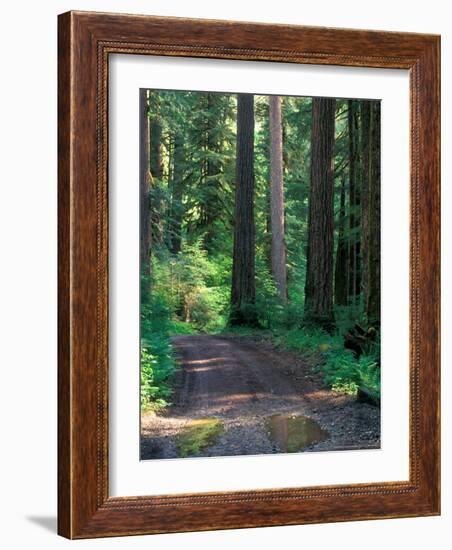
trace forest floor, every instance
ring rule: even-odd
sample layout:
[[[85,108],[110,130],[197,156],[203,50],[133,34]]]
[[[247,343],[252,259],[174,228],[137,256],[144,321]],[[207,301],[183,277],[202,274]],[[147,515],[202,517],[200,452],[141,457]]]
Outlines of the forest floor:
[[[270,341],[236,336],[186,335],[173,337],[172,342],[180,367],[177,374],[173,405],[159,413],[141,413],[141,459],[180,457],[180,437],[200,419],[213,419],[221,424],[221,430],[209,444],[197,451],[193,456],[216,456],[262,454],[294,451],[291,441],[295,429],[299,435],[300,424],[291,425],[290,419],[311,423],[314,428],[295,442],[298,451],[325,451],[351,449],[374,449],[380,447],[380,409],[372,405],[358,402],[355,397],[326,389],[320,373],[314,372],[309,361],[302,355],[275,347]]]

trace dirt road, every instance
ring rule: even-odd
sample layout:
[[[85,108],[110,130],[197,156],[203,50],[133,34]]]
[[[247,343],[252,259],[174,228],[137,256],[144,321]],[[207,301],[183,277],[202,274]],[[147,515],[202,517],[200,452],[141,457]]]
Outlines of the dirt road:
[[[211,445],[203,449],[197,456],[218,456],[285,452],[284,443],[280,438],[275,438],[269,427],[269,418],[277,414],[285,417],[304,416],[318,424],[325,437],[303,447],[303,451],[375,448],[379,448],[379,409],[373,406],[357,402],[355,398],[325,389],[319,374],[313,373],[312,369],[300,355],[276,348],[268,342],[236,337],[221,337],[205,335],[175,336],[172,342],[181,366],[178,376],[174,404],[161,415],[143,414],[141,429],[142,436],[141,459],[178,457],[177,438],[195,419],[215,417],[221,420],[224,426],[224,433]]]

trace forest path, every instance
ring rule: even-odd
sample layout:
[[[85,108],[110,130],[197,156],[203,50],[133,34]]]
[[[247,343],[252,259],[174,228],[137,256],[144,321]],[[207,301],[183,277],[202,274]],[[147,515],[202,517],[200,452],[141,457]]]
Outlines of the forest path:
[[[196,419],[217,417],[223,423],[224,433],[195,456],[217,456],[274,453],[284,451],[284,437],[291,428],[278,422],[276,439],[270,435],[270,416],[282,414],[286,417],[303,416],[315,421],[323,431],[323,437],[305,445],[302,450],[331,450],[379,447],[379,409],[370,405],[357,402],[355,398],[325,389],[320,375],[312,372],[312,368],[301,355],[274,347],[271,343],[250,338],[228,336],[184,335],[171,339],[180,364],[173,406],[160,415],[142,414],[141,459],[178,457],[177,439]]]

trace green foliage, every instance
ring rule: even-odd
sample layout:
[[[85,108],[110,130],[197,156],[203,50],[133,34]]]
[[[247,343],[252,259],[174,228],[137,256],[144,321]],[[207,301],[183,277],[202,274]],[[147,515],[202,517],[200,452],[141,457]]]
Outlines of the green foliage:
[[[228,335],[247,338],[260,339],[271,339],[272,335],[271,331],[264,330],[260,328],[254,326],[246,325],[236,325],[232,326],[227,326],[223,329],[222,333]]]
[[[366,320],[364,314],[364,305],[361,301],[357,301],[357,303],[346,306],[335,306],[334,311],[336,329],[339,333],[344,334],[351,329],[357,323],[364,326],[366,325]]]
[[[355,359],[352,353],[347,350],[335,351],[326,354],[325,362],[320,367],[324,375],[326,382],[335,390],[356,394],[360,387],[367,388],[374,396],[380,397],[380,368],[378,363],[376,357],[369,355],[362,355],[359,359]]]
[[[267,261],[261,254],[257,254],[256,261],[256,283],[257,291],[255,308],[259,324],[262,328],[271,329],[280,324],[283,313],[283,306],[278,296],[274,281],[269,270]]]
[[[159,294],[168,305],[167,318],[171,319],[171,333],[190,333],[195,331],[208,332],[214,332],[219,330],[225,325],[227,317],[229,304],[229,284],[230,260],[225,257],[209,258],[207,252],[202,248],[202,235],[192,243],[185,243],[183,249],[177,256],[162,252],[159,257],[154,259],[153,265],[154,275],[154,292]],[[186,324],[191,328],[183,327],[182,323]]]
[[[172,392],[173,377],[176,367],[169,338],[169,309],[160,296],[154,296],[142,301],[141,310],[141,350],[140,365],[141,387],[141,407],[145,409],[149,408],[156,409],[163,408],[169,404]],[[142,294],[146,283],[146,277],[142,282]]]
[[[195,334],[198,332],[192,323],[185,322],[174,319],[170,319],[168,322],[168,330],[170,336],[177,335],[182,335]]]
[[[341,338],[338,336],[333,336],[320,329],[316,329],[296,328],[283,333],[280,337],[281,342],[288,348],[300,351],[306,355],[311,355],[319,353],[326,353],[332,350],[339,350],[342,346]]]
[[[156,333],[149,339],[147,343],[141,347],[141,405],[143,409],[150,408],[156,409],[162,408],[168,405],[172,392],[170,381],[175,368],[171,349],[167,337],[160,333]]]
[[[278,343],[288,348],[302,352],[306,357],[310,358],[315,369],[323,374],[325,383],[334,390],[347,393],[356,394],[359,387],[363,387],[378,399],[380,398],[380,374],[379,357],[375,355],[363,355],[357,360],[351,351],[344,349],[342,336],[338,333],[331,335],[319,329],[303,329],[293,329],[279,334],[275,338]]]

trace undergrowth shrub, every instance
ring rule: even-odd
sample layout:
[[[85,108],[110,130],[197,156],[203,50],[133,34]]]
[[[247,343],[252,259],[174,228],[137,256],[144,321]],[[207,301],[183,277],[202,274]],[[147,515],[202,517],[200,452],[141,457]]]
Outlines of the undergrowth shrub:
[[[230,279],[231,259],[221,256],[210,260],[207,253],[202,247],[202,236],[191,244],[185,243],[182,251],[176,256],[164,251],[153,259],[153,293],[158,294],[165,300],[169,308],[169,318],[177,323],[172,328],[180,328],[182,333],[186,333],[181,323],[189,324],[195,331],[204,332],[212,332],[220,329],[225,325],[228,314],[230,289]]]
[[[198,332],[195,326],[191,323],[180,321],[176,319],[170,319],[168,322],[168,332],[170,336],[176,335],[180,335],[195,334]]]
[[[289,348],[291,348],[302,352],[306,355],[311,355],[328,352],[333,349],[337,350],[341,348],[342,344],[341,337],[337,335],[333,336],[320,329],[295,328],[288,331],[282,332],[279,338],[282,344]]]
[[[326,354],[324,363],[319,366],[324,376],[325,381],[335,390],[353,394],[357,393],[359,387],[363,387],[377,397],[380,398],[380,368],[375,356],[363,355],[357,360],[349,350],[337,350]]]
[[[320,329],[310,329],[302,328],[283,332],[275,337],[276,341],[284,346],[301,352],[307,357],[311,359],[315,370],[322,373],[325,383],[336,391],[356,394],[359,387],[364,388],[378,400],[380,396],[380,375],[379,356],[375,354],[362,355],[358,360],[351,351],[344,349],[342,336],[338,333],[331,335]]]
[[[144,409],[148,408],[157,409],[165,407],[169,404],[173,389],[171,384],[173,375],[175,371],[175,364],[168,338],[166,334],[160,333],[154,333],[141,345],[141,405]]]
[[[159,409],[168,405],[171,397],[173,379],[176,367],[169,338],[170,327],[169,314],[169,308],[160,295],[152,295],[141,301],[141,346],[140,353],[141,405],[142,409]]]

